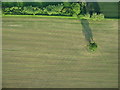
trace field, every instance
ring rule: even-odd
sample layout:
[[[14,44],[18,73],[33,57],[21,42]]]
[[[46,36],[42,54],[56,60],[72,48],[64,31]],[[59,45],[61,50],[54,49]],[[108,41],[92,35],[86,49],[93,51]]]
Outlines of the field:
[[[82,27],[81,20],[65,18],[35,17],[22,17],[18,16],[18,17],[5,16],[1,19],[3,19],[2,36],[3,34],[3,62],[2,60],[3,66],[3,88],[46,88],[92,88],[118,88],[118,20],[112,19],[107,19],[100,21],[95,21],[89,20],[88,22],[90,27],[92,31],[93,37],[98,45],[98,49],[94,52],[90,52],[87,48],[87,42],[83,33]]]

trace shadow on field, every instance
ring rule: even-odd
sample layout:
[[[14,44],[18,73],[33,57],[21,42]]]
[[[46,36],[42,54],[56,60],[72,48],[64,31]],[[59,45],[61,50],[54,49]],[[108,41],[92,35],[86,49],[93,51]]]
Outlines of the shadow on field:
[[[95,2],[87,2],[86,5],[86,13],[89,13],[90,14],[90,18],[91,17],[93,13],[94,13],[100,14],[100,12],[101,14],[100,7],[97,1],[95,0]]]
[[[93,35],[90,27],[89,24],[88,20],[84,19],[79,20],[81,21],[82,29],[82,31],[84,35],[87,42],[90,43],[93,41]]]

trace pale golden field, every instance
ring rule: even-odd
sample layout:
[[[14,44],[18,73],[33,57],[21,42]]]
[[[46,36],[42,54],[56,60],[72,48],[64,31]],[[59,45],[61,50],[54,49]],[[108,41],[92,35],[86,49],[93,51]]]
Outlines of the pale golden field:
[[[89,24],[93,34],[94,39],[98,45],[98,49],[94,52],[88,51],[86,47],[87,43],[83,34],[82,30],[82,26],[79,20],[74,19],[58,18],[35,17],[6,17],[1,18],[3,19],[3,34],[2,32],[3,38],[3,88],[117,88],[118,86],[118,20],[112,20],[114,19],[108,20],[107,19],[100,21],[95,21],[89,20]]]

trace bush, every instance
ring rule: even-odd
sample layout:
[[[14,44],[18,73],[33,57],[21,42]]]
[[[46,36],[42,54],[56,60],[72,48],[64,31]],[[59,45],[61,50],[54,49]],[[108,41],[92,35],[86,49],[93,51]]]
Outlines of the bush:
[[[25,6],[22,12],[22,13],[27,14],[34,15],[43,13],[42,12],[42,10],[41,9],[37,7],[27,6],[26,8]]]
[[[4,8],[3,10],[3,14],[15,14],[19,15],[22,14],[21,10],[22,12],[22,8],[20,7],[12,7],[10,8]]]
[[[33,13],[34,15],[38,14],[42,14],[43,12],[43,10],[37,7],[34,7],[33,9]]]
[[[61,4],[57,4],[59,5],[50,5],[45,8],[44,7],[44,12],[50,15],[54,14],[58,14],[56,15],[61,14],[61,10],[63,9],[63,5]]]
[[[60,13],[63,8],[63,4],[59,4],[55,6],[55,10],[57,13],[58,11],[60,15]]]
[[[77,18],[78,17],[76,13],[75,12],[72,16]]]
[[[86,19],[90,19],[91,18],[93,20],[103,20],[104,18],[104,14],[100,14],[94,13],[93,14],[90,18],[90,14],[88,13],[84,15],[85,20]]]
[[[85,19],[90,19],[90,14],[88,13],[84,15]]]
[[[62,14],[65,15],[69,15],[75,17],[77,17],[80,13],[81,9],[80,11],[80,4],[78,3],[71,3],[65,2],[64,5],[64,9],[63,7]]]
[[[89,46],[89,50],[94,51],[97,49],[97,45],[94,41],[94,43],[90,43]]]
[[[62,15],[67,15],[72,16],[73,14],[72,8],[68,7],[64,7],[62,11],[61,12]]]
[[[27,6],[26,8],[25,6],[22,12],[25,14],[33,14],[33,11],[32,8],[33,10],[32,6]]]
[[[92,13],[94,14],[90,17],[94,20],[100,20],[104,19],[104,14],[102,14]]]
[[[99,14],[99,19],[104,19],[104,14]]]
[[[2,8],[2,13],[5,14],[10,14],[10,8],[4,8],[3,10]]]
[[[77,14],[76,15],[80,14],[80,7],[79,3],[74,3],[71,5],[73,12],[73,14]]]
[[[16,14],[20,15],[22,12],[21,13],[22,8],[20,7],[11,7],[10,9],[12,13],[12,14]]]

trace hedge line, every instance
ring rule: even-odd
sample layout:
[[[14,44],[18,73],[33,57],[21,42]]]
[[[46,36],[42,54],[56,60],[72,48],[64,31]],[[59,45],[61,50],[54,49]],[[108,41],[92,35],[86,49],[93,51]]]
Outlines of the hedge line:
[[[99,13],[100,12],[96,10],[96,8],[91,7],[93,8],[87,7],[91,5],[90,4],[83,2],[2,2],[2,11],[4,15],[49,15],[58,16],[56,15],[63,16],[73,16],[75,17],[83,15],[88,18],[93,17],[91,18],[96,18],[100,17],[100,18],[102,17],[103,19],[104,15]],[[87,9],[88,8],[90,9]]]

